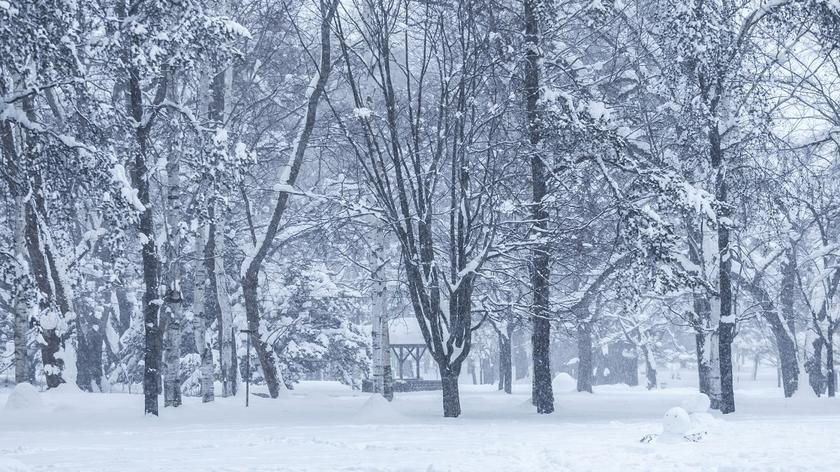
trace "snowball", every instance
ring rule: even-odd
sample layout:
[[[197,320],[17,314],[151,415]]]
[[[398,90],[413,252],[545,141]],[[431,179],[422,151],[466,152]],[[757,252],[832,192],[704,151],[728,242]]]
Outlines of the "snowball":
[[[576,380],[567,373],[561,372],[557,374],[552,382],[552,388],[553,392],[558,393],[563,393],[574,392],[577,388],[577,384]]]
[[[710,399],[705,393],[698,393],[689,397],[683,401],[681,406],[689,413],[706,413],[710,407]]]
[[[5,410],[35,410],[42,409],[44,406],[40,394],[34,386],[28,383],[21,383],[16,385],[14,389],[9,396],[5,405]]]
[[[686,410],[680,407],[675,407],[668,410],[665,414],[662,421],[663,425],[663,434],[684,435],[691,427],[691,420],[689,415]]]

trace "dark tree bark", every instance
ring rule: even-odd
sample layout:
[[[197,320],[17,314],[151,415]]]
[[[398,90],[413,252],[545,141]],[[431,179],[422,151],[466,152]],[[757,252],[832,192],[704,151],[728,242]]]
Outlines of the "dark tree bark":
[[[455,369],[448,363],[438,365],[441,373],[442,390],[444,417],[451,418],[458,417],[461,413],[458,381],[460,364]]]
[[[144,119],[143,93],[139,71],[131,66],[128,81],[128,110],[135,123],[146,123],[134,127],[134,137],[136,144],[131,172],[132,184],[137,191],[137,198],[144,208],[139,217],[139,234],[142,240],[142,261],[144,290],[143,295],[144,345],[144,407],[147,414],[158,415],[158,396],[161,389],[160,377],[161,373],[162,343],[159,319],[161,301],[158,294],[160,266],[155,241],[154,213],[150,198],[150,192],[148,156],[148,143],[151,121]],[[161,102],[166,95],[165,76],[159,85],[156,103]]]
[[[578,321],[577,328],[578,364],[577,391],[593,393],[593,364],[592,341],[592,327],[590,322],[586,321]]]
[[[264,236],[256,245],[253,257],[248,261],[242,279],[242,287],[247,321],[251,339],[258,357],[272,398],[277,398],[280,389],[279,380],[273,349],[260,334],[260,310],[258,298],[258,278],[263,262],[268,254],[280,226],[280,222],[286,210],[290,195],[288,191],[280,191]],[[337,6],[337,0],[333,0],[328,4],[322,3],[322,16],[320,30],[320,39],[321,51],[317,79],[314,87],[307,96],[304,121],[296,140],[296,144],[288,166],[287,181],[280,184],[288,186],[296,182],[310,138],[314,129],[318,106],[330,74],[332,65],[330,55],[330,25]]]
[[[530,156],[532,195],[531,211],[534,227],[532,231],[538,238],[531,256],[531,285],[533,293],[532,317],[533,329],[532,339],[533,359],[533,401],[539,413],[553,413],[554,407],[550,362],[550,335],[551,327],[549,317],[550,249],[549,242],[544,239],[548,226],[548,213],[546,208],[547,182],[545,165],[539,149],[542,140],[540,115],[538,109],[538,101],[540,93],[540,80],[539,76],[540,48],[538,10],[539,4],[538,0],[524,0],[525,40],[527,44],[524,87],[528,136],[531,147]]]
[[[796,273],[797,267],[795,249],[794,245],[786,251],[787,260],[782,264],[782,283],[780,297],[782,320],[778,329],[773,327],[779,354],[780,373],[785,397],[791,397],[798,389],[799,373],[799,366],[797,350],[795,339],[795,322],[796,314],[794,308],[794,304],[796,288]]]
[[[791,318],[786,320],[781,317],[773,301],[767,292],[761,286],[763,276],[759,274],[751,281],[742,280],[737,274],[736,277],[752,296],[760,306],[763,318],[768,322],[776,342],[785,397],[791,397],[797,388],[799,371],[794,333],[795,334],[792,316],[792,294],[786,291],[789,287],[788,274],[784,273],[788,268],[783,267],[783,275],[781,301],[783,313],[790,310]]]
[[[509,329],[506,336],[499,332],[499,376],[498,389],[503,390],[508,394],[512,393],[512,378],[513,374],[512,369],[512,359],[511,338],[512,330]]]

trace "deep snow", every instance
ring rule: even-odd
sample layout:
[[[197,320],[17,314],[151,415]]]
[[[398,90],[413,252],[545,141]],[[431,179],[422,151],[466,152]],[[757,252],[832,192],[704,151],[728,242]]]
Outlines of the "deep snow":
[[[721,418],[718,414],[703,425],[710,433],[702,442],[639,443],[643,435],[661,432],[664,412],[691,400],[695,389],[677,386],[649,392],[640,387],[612,386],[595,387],[595,394],[557,393],[555,414],[539,416],[529,404],[528,384],[518,384],[510,397],[489,386],[461,385],[463,414],[459,419],[442,419],[439,392],[401,394],[389,405],[333,382],[304,382],[286,399],[273,400],[252,396],[251,407],[245,410],[243,396],[202,404],[198,398],[186,398],[183,408],[162,410],[160,418],[142,416],[142,396],[125,394],[85,394],[68,387],[40,394],[45,409],[0,409],[0,471],[335,471],[587,471],[737,471],[840,470],[840,399],[815,398],[805,392],[791,400],[782,399],[780,391],[766,383],[741,384],[736,394],[738,413]],[[5,404],[10,391],[0,392],[0,405]]]

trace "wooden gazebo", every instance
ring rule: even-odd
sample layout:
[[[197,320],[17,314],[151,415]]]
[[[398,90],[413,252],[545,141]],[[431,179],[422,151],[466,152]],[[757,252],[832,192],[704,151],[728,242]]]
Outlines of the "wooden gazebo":
[[[441,389],[441,380],[428,380],[423,378],[422,369],[422,359],[428,350],[415,317],[403,317],[392,320],[389,324],[389,334],[391,351],[396,362],[394,391],[414,391],[437,390]]]

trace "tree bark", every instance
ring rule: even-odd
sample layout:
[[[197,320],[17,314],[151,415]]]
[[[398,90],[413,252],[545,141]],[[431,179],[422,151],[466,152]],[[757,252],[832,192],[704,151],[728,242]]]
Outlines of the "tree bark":
[[[159,319],[159,312],[162,302],[158,295],[159,273],[159,262],[155,240],[154,221],[154,214],[150,199],[149,167],[147,162],[149,125],[138,125],[144,123],[143,95],[139,74],[136,68],[131,67],[128,80],[129,96],[128,111],[136,124],[134,135],[137,148],[134,153],[134,161],[131,171],[132,183],[137,192],[137,198],[143,206],[139,219],[139,235],[141,239],[144,290],[143,297],[144,341],[144,409],[147,414],[158,415],[158,397],[160,390],[160,381],[161,337]]]
[[[648,345],[642,343],[641,348],[645,362],[646,386],[647,390],[652,390],[656,388],[658,384],[657,381],[657,372],[656,365],[652,357],[652,353]]]
[[[728,208],[728,192],[727,169],[721,145],[721,139],[718,128],[718,123],[710,123],[709,132],[712,168],[715,172],[715,199],[723,204],[717,213],[719,218],[717,236],[719,263],[719,278],[718,282],[719,298],[719,320],[717,328],[717,338],[719,354],[721,397],[720,411],[725,414],[735,412],[732,357],[732,345],[735,334],[735,315],[732,310],[731,267],[731,257],[729,245],[730,233],[728,219],[730,215]]]
[[[206,268],[208,263],[205,251],[205,243],[204,228],[200,226],[195,236],[195,249],[196,259],[194,281],[193,326],[193,332],[195,343],[200,359],[200,394],[204,403],[214,401],[214,380],[212,347],[208,341],[207,330],[208,323],[212,318],[208,316],[206,308],[206,288],[208,280]]]
[[[501,390],[508,394],[512,394],[512,376],[513,378],[512,366],[511,329],[505,334],[499,332],[499,385],[498,389]]]
[[[277,369],[272,348],[260,334],[260,310],[258,298],[258,279],[262,264],[267,255],[279,228],[280,221],[286,210],[290,195],[288,191],[281,189],[264,236],[254,249],[252,257],[244,262],[242,284],[248,328],[272,398],[277,398],[280,388]],[[321,56],[316,76],[311,88],[307,90],[306,111],[303,124],[297,137],[290,161],[287,166],[282,185],[287,186],[293,185],[297,179],[310,138],[315,126],[318,105],[331,71],[330,47],[331,25],[332,19],[337,7],[337,0],[333,0],[329,5],[323,5],[320,32]]]
[[[181,343],[183,299],[181,287],[181,264],[180,260],[181,250],[180,225],[181,221],[180,182],[180,169],[179,160],[180,156],[170,155],[166,165],[167,179],[167,198],[166,219],[168,234],[167,260],[168,258],[166,306],[161,324],[164,335],[164,383],[163,387],[165,407],[177,407],[181,405],[180,374]]]
[[[447,364],[439,364],[440,374],[442,385],[442,393],[444,417],[457,417],[461,414],[461,410],[458,383],[459,372],[453,369],[451,365]]]
[[[587,392],[592,393],[593,377],[592,329],[590,322],[579,320],[577,327],[578,365],[577,392]]]
[[[550,355],[550,333],[551,327],[549,317],[550,249],[549,242],[545,240],[548,224],[548,214],[545,204],[547,192],[547,183],[545,165],[540,151],[541,139],[541,120],[538,108],[538,101],[540,93],[539,64],[541,55],[539,51],[540,46],[538,12],[539,1],[535,0],[524,0],[525,39],[527,51],[526,56],[524,89],[526,106],[527,129],[531,150],[530,162],[532,183],[532,218],[534,222],[533,234],[538,238],[532,253],[531,283],[534,299],[532,309],[533,331],[532,337],[533,361],[533,401],[539,413],[548,414],[554,412],[554,401],[551,382]]]

